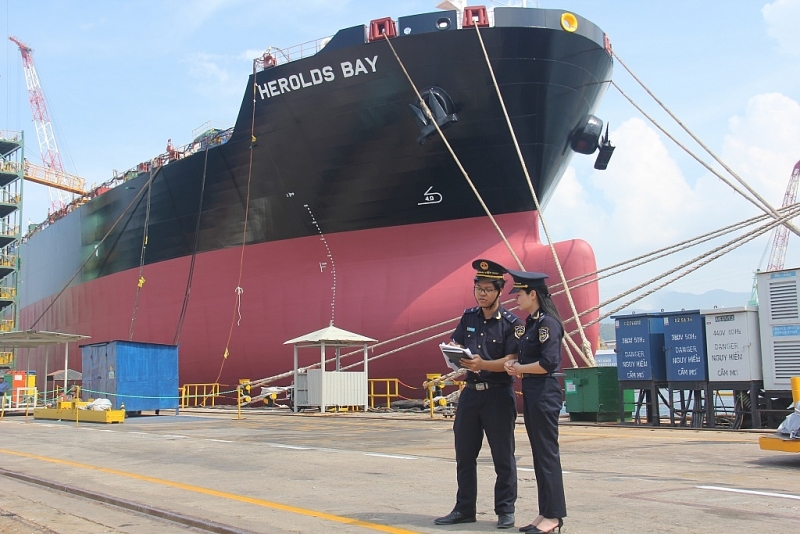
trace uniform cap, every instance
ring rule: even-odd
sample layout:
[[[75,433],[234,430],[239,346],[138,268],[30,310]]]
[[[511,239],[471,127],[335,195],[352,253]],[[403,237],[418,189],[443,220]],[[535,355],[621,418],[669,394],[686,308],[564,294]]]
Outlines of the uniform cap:
[[[537,272],[528,272],[512,270],[507,270],[514,280],[514,285],[510,292],[511,293],[516,293],[522,290],[541,289],[547,292],[547,286],[544,280],[549,277],[546,274]]]
[[[490,260],[482,259],[477,259],[472,263],[472,267],[476,270],[476,279],[497,280],[505,280],[503,275],[509,271],[501,265]]]

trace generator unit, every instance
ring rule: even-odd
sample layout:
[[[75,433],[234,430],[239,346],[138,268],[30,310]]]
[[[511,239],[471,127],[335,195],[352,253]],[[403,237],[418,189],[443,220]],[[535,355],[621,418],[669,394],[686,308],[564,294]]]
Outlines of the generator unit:
[[[759,302],[759,325],[760,326],[764,391],[780,391],[791,392],[791,377],[800,375],[800,270],[796,269],[757,273],[757,290]]]

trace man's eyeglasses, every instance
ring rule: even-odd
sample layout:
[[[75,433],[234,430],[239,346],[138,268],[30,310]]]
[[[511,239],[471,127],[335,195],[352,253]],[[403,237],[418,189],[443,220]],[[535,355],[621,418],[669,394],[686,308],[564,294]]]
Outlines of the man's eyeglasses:
[[[489,288],[485,288],[477,286],[475,286],[473,290],[477,293],[486,295],[497,291],[494,287]]]

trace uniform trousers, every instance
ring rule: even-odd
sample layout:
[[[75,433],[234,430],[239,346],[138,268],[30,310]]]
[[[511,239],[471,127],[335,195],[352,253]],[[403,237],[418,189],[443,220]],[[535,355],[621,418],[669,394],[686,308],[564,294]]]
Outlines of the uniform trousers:
[[[460,395],[454,425],[458,489],[455,510],[467,515],[476,514],[477,488],[477,459],[482,446],[484,433],[490,446],[496,477],[494,492],[495,514],[514,513],[517,494],[517,477],[515,453],[514,428],[517,414],[515,395],[511,384],[480,391],[464,388]]]
[[[558,440],[558,421],[563,402],[563,395],[560,384],[554,376],[525,378],[522,379],[522,388],[524,401],[523,412],[526,429],[531,444],[538,494],[539,515],[549,518],[566,518],[566,506]]]

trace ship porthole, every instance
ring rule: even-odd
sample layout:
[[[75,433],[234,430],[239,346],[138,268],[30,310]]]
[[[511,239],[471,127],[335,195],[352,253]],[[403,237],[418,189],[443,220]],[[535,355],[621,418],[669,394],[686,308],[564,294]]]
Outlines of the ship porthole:
[[[576,16],[571,13],[567,12],[562,14],[560,21],[562,27],[565,31],[572,32],[576,31],[578,27],[578,21]]]
[[[441,17],[443,18],[438,19],[436,23],[436,26],[438,30],[446,30],[450,27],[451,23],[450,19],[446,17]]]

